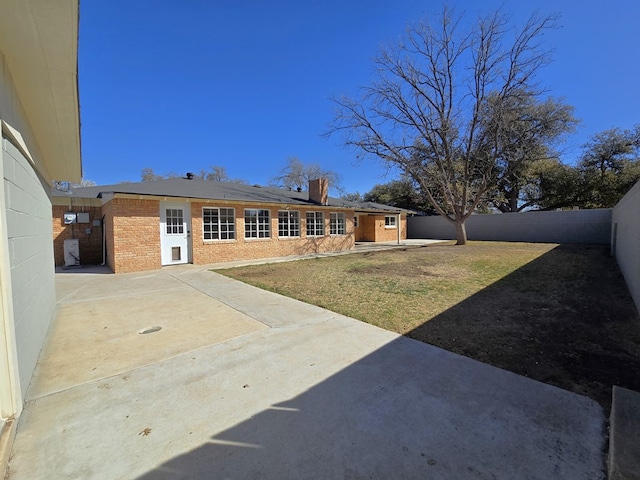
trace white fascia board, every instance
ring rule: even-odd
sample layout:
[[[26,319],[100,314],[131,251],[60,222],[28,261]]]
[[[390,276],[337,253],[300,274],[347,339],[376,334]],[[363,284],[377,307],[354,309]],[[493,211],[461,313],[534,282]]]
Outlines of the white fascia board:
[[[80,182],[82,175],[80,144],[80,124],[77,73],[78,33],[78,0],[1,0],[0,5],[0,52],[3,56],[13,82],[19,102],[37,143],[37,148],[32,149],[40,152],[45,171],[38,171],[47,181],[54,180]]]

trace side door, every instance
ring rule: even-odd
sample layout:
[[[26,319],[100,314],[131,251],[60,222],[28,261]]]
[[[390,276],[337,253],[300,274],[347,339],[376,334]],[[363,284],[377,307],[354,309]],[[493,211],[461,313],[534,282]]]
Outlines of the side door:
[[[160,206],[161,264],[164,265],[183,264],[191,262],[191,244],[190,205],[187,203],[174,204],[161,201]]]

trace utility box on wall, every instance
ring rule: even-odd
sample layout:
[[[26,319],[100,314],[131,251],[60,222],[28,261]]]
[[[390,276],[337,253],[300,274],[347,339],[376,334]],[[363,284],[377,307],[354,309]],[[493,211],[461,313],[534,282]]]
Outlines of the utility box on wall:
[[[79,241],[78,239],[65,239],[64,242],[64,268],[80,266]]]
[[[63,216],[63,221],[65,225],[76,223],[77,217],[76,213],[74,212],[65,212]]]

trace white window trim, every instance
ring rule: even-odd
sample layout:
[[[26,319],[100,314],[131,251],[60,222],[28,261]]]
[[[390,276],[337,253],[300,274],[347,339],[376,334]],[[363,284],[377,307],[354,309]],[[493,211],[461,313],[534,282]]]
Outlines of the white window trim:
[[[313,237],[317,238],[326,236],[326,229],[324,212],[320,211],[306,211],[305,216],[306,223],[305,227],[306,237]],[[321,215],[322,221],[321,223],[322,227],[322,233],[320,234],[315,233],[310,235],[308,231],[309,226],[309,222],[307,216],[310,212],[314,214],[314,225],[316,222],[316,215]],[[318,229],[314,228],[314,232]]]
[[[264,208],[245,208],[243,220],[244,220],[244,237],[245,241],[270,241],[272,237],[271,212],[270,209]],[[246,230],[247,222],[246,220],[247,216],[247,211],[254,211],[258,212],[256,219],[256,227],[260,226],[259,219],[259,212],[264,211],[268,212],[268,219],[266,225],[268,225],[268,236],[260,237],[259,234],[260,231],[258,227],[256,230],[256,236],[247,236],[247,228]]]
[[[235,208],[231,207],[218,207],[206,206],[202,208],[202,238],[203,242],[228,243],[236,242],[238,233],[237,225],[237,221],[236,217]],[[232,210],[233,214],[234,237],[225,239],[217,238],[219,239],[206,239],[205,236],[204,225],[205,227],[204,216],[205,209],[218,210],[218,218],[220,218],[220,210],[221,208],[229,210]],[[218,227],[220,227],[220,221],[218,221]],[[218,232],[220,235],[220,230]]]
[[[397,219],[396,215],[385,215],[385,229],[397,229]],[[388,225],[387,223],[387,219],[391,219],[393,220],[393,224],[392,225]]]
[[[297,239],[301,238],[301,229],[302,229],[300,212],[297,210],[278,210],[278,233],[277,235],[279,239]],[[288,214],[293,213],[297,213],[298,217],[298,235],[292,235],[280,236],[280,212],[284,212]],[[290,221],[288,224],[288,233],[290,230]]]
[[[329,219],[330,217],[330,223],[329,232],[330,236],[346,236],[347,234],[346,221],[346,216],[344,212],[330,212]],[[334,214],[336,217],[336,230],[338,230],[338,219],[341,215],[342,221],[342,225],[343,233],[331,233],[332,222],[331,218]]]

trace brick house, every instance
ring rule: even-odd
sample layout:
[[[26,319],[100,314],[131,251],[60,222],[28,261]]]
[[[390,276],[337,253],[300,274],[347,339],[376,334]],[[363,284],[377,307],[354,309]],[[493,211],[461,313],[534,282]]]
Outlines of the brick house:
[[[326,179],[311,180],[308,192],[203,180],[188,174],[186,178],[174,178],[148,182],[77,188],[69,192],[53,191],[54,256],[56,265],[105,263],[116,273],[152,270],[167,265],[190,263],[201,264],[347,250],[352,249],[356,241],[382,242],[406,239],[406,217],[410,211],[373,203],[357,203],[329,197]],[[65,240],[77,240],[76,249],[71,258],[65,256]]]

